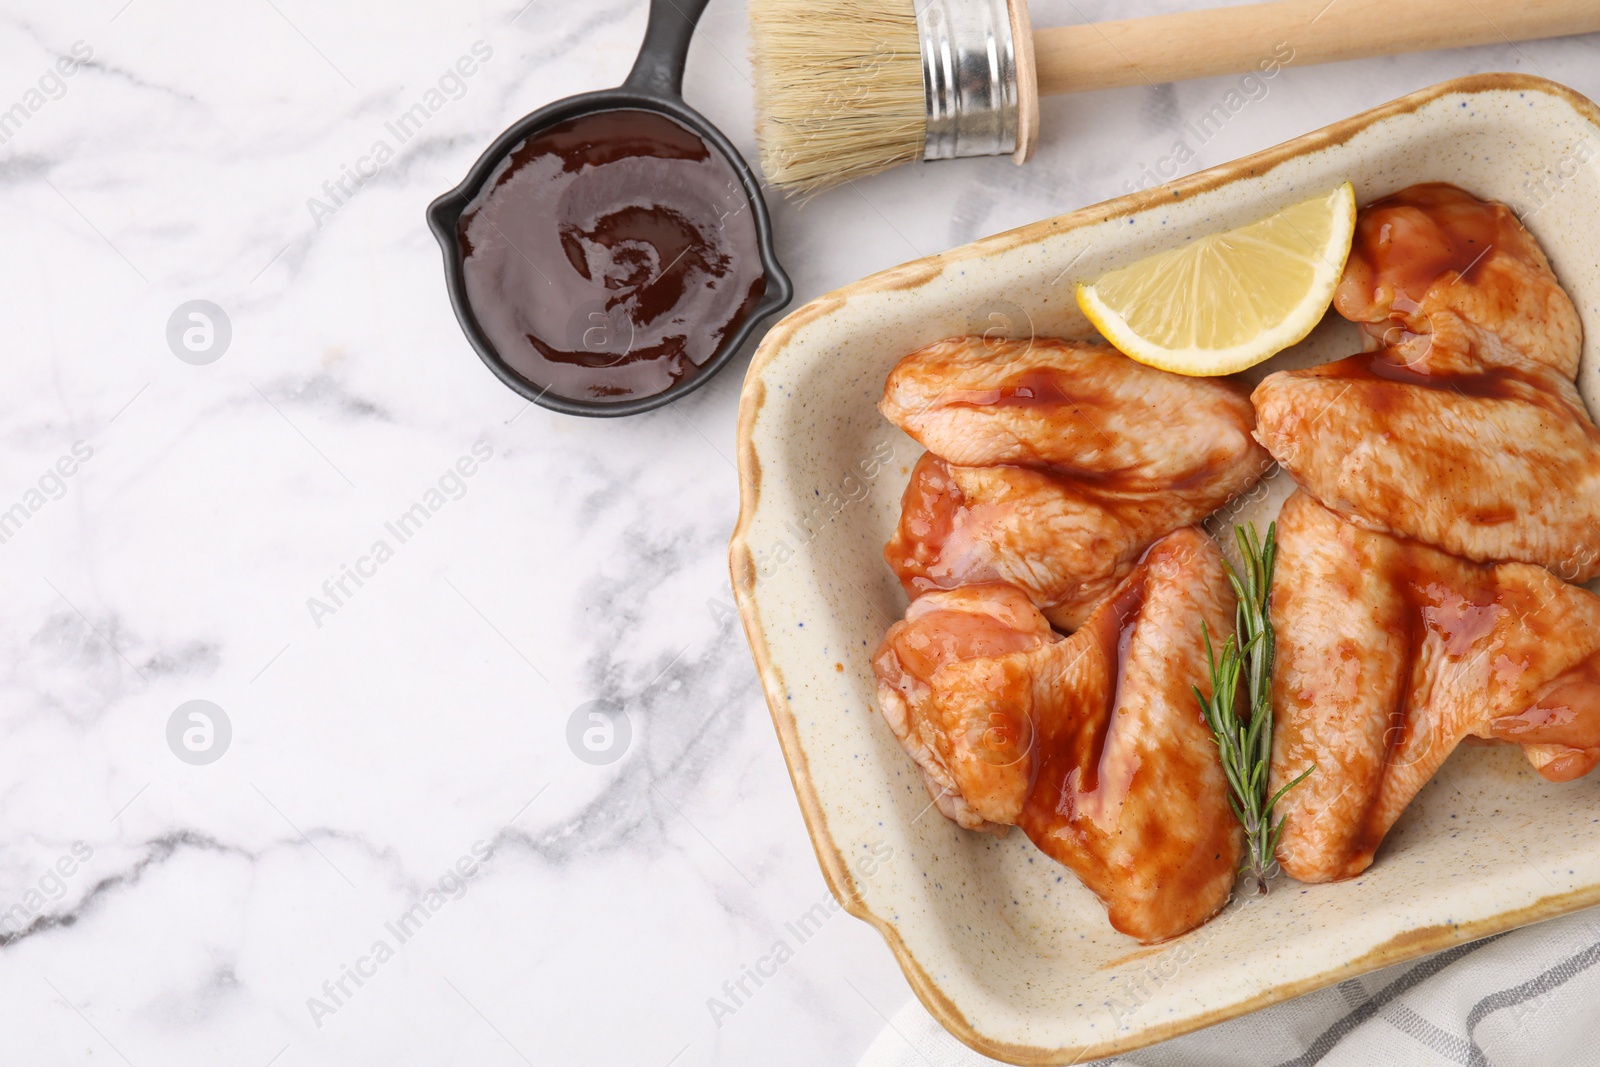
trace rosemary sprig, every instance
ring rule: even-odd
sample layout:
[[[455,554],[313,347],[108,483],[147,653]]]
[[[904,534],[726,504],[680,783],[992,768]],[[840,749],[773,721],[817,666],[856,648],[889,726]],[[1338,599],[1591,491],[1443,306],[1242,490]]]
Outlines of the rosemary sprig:
[[[1209,701],[1196,686],[1192,688],[1217,742],[1229,788],[1229,803],[1246,832],[1246,856],[1240,872],[1254,881],[1257,894],[1265,894],[1275,862],[1274,853],[1283,828],[1283,820],[1272,821],[1276,802],[1315,769],[1315,763],[1269,797],[1267,791],[1272,749],[1273,721],[1271,682],[1275,637],[1267,609],[1277,552],[1275,523],[1269,526],[1264,543],[1252,523],[1247,527],[1235,526],[1234,531],[1243,564],[1243,575],[1225,560],[1228,578],[1238,599],[1236,618],[1238,637],[1228,636],[1219,655],[1215,654],[1210,636],[1202,622],[1213,694]],[[1242,674],[1246,684],[1247,719],[1239,719],[1238,691]]]

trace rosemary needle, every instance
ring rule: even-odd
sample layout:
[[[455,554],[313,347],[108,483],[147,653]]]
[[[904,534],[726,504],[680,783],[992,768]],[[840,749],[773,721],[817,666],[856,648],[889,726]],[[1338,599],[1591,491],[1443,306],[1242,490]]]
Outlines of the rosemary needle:
[[[1272,821],[1276,802],[1316,768],[1311,765],[1269,797],[1267,791],[1271,761],[1273,726],[1271,682],[1275,637],[1267,606],[1276,557],[1276,523],[1269,526],[1265,540],[1259,540],[1254,524],[1233,528],[1243,564],[1243,574],[1225,561],[1228,578],[1238,600],[1236,619],[1237,637],[1229,636],[1218,654],[1202,622],[1213,693],[1209,701],[1196,686],[1192,688],[1216,740],[1229,787],[1229,804],[1246,833],[1246,856],[1240,872],[1254,881],[1257,894],[1265,894],[1284,820]],[[1247,718],[1240,721],[1238,692],[1241,675],[1245,681]]]

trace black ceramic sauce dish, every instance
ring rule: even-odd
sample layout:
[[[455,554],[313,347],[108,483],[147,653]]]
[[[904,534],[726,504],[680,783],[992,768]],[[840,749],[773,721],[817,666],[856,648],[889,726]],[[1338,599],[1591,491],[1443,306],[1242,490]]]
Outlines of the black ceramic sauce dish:
[[[775,258],[769,214],[755,174],[725,136],[681,99],[681,83],[690,38],[708,0],[652,0],[645,38],[630,74],[621,87],[564,98],[525,116],[499,136],[473,166],[462,183],[433,202],[427,210],[429,226],[442,246],[449,297],[464,333],[485,363],[506,385],[536,404],[568,414],[599,417],[623,416],[661,407],[701,386],[727,363],[759,323],[791,301],[793,286]],[[464,234],[463,216],[480,209],[479,193],[497,192],[507,162],[526,141],[585,116],[624,110],[650,112],[677,122],[725,160],[747,199],[765,285],[752,291],[740,318],[731,319],[717,335],[715,352],[663,391],[611,401],[559,395],[551,385],[540,386],[519,372],[498,350],[474,309],[465,259],[472,249]]]

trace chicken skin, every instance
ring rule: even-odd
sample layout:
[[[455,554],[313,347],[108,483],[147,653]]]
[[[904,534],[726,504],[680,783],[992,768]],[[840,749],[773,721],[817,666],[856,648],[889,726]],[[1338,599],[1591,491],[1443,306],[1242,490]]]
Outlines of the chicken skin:
[[[1321,367],[1270,374],[1254,392],[1259,439],[1305,490],[1353,523],[1427,543],[1471,560],[1533,562],[1579,582],[1600,575],[1600,435],[1574,387],[1582,332],[1576,312],[1535,241],[1503,205],[1480,201],[1451,185],[1419,185],[1362,209],[1353,250],[1334,301],[1341,314],[1361,324],[1373,350]]]
[[[903,498],[901,520],[884,553],[909,596],[970,583],[1005,581],[1024,589],[1054,625],[1070,632],[1119,581],[1156,537],[1197,522],[1249,488],[1271,465],[1271,458],[1251,439],[1251,407],[1232,386],[1155,371],[1100,345],[1060,341],[1008,342],[997,347],[975,338],[939,342],[903,359],[889,378],[882,409],[931,448],[916,466]]]
[[[889,374],[879,411],[930,451],[952,464],[970,467],[1008,465],[1047,470],[1104,493],[1162,494],[1178,501],[1220,500],[1251,482],[1270,462],[1251,437],[1255,417],[1245,393],[1226,381],[1179,376],[1136,363],[1105,344],[1041,338],[993,343],[977,337],[957,337],[935,343],[904,357]]]
[[[1383,838],[1415,795],[1464,738],[1520,744],[1538,772],[1553,782],[1579,777],[1600,762],[1600,597],[1560,581],[1544,568],[1521,563],[1481,564],[1349,523],[1299,491],[1286,502],[1278,521],[1278,561],[1270,608],[1277,639],[1273,678],[1275,728],[1270,789],[1274,791],[1314,763],[1318,769],[1281,799],[1276,812],[1286,820],[1276,857],[1288,875],[1317,883],[1353,877],[1368,868]]]
[[[940,809],[965,827],[1000,831],[1017,824],[1043,852],[1070,868],[1106,904],[1113,927],[1144,942],[1161,941],[1198,927],[1227,902],[1243,851],[1242,831],[1231,811],[1216,745],[1190,688],[1210,689],[1200,624],[1217,634],[1230,631],[1234,602],[1217,544],[1199,529],[1186,527],[1157,541],[1127,577],[1070,638],[1058,638],[1021,592],[999,583],[930,592],[912,602],[905,620],[891,628],[874,662],[884,714],[919,766]]]

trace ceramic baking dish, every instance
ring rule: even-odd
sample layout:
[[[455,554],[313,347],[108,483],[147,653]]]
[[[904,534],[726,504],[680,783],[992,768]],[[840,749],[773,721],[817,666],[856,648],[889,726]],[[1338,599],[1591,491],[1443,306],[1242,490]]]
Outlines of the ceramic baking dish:
[[[999,330],[1013,336],[1092,336],[1073,298],[1076,284],[1197,235],[1237,226],[1350,179],[1363,202],[1422,180],[1446,180],[1513,207],[1542,244],[1588,327],[1578,385],[1591,411],[1599,409],[1594,336],[1600,307],[1600,109],[1572,90],[1535,77],[1494,73],[1443,83],[1282,145],[1161,187],[1034,224],[877,274],[808,303],[774,326],[755,356],[743,389],[739,426],[741,512],[729,551],[734,589],[790,773],[827,883],[846,908],[880,930],[926,1008],[960,1039],[988,1055],[1020,1064],[1064,1064],[1115,1053],[1188,1032],[1389,964],[1600,902],[1600,774],[1564,786],[1544,782],[1514,748],[1462,748],[1414,801],[1363,878],[1316,887],[1282,879],[1267,899],[1235,902],[1207,926],[1163,945],[1145,947],[1110,929],[1099,902],[1017,831],[1003,839],[962,831],[933,810],[919,777],[875,708],[869,657],[906,600],[881,557],[917,447],[875,411],[886,372],[903,353],[952,334]],[[1326,361],[1359,350],[1353,329],[1332,315],[1304,342],[1253,372]],[[1278,483],[1244,518],[1269,519],[1288,489]]]

